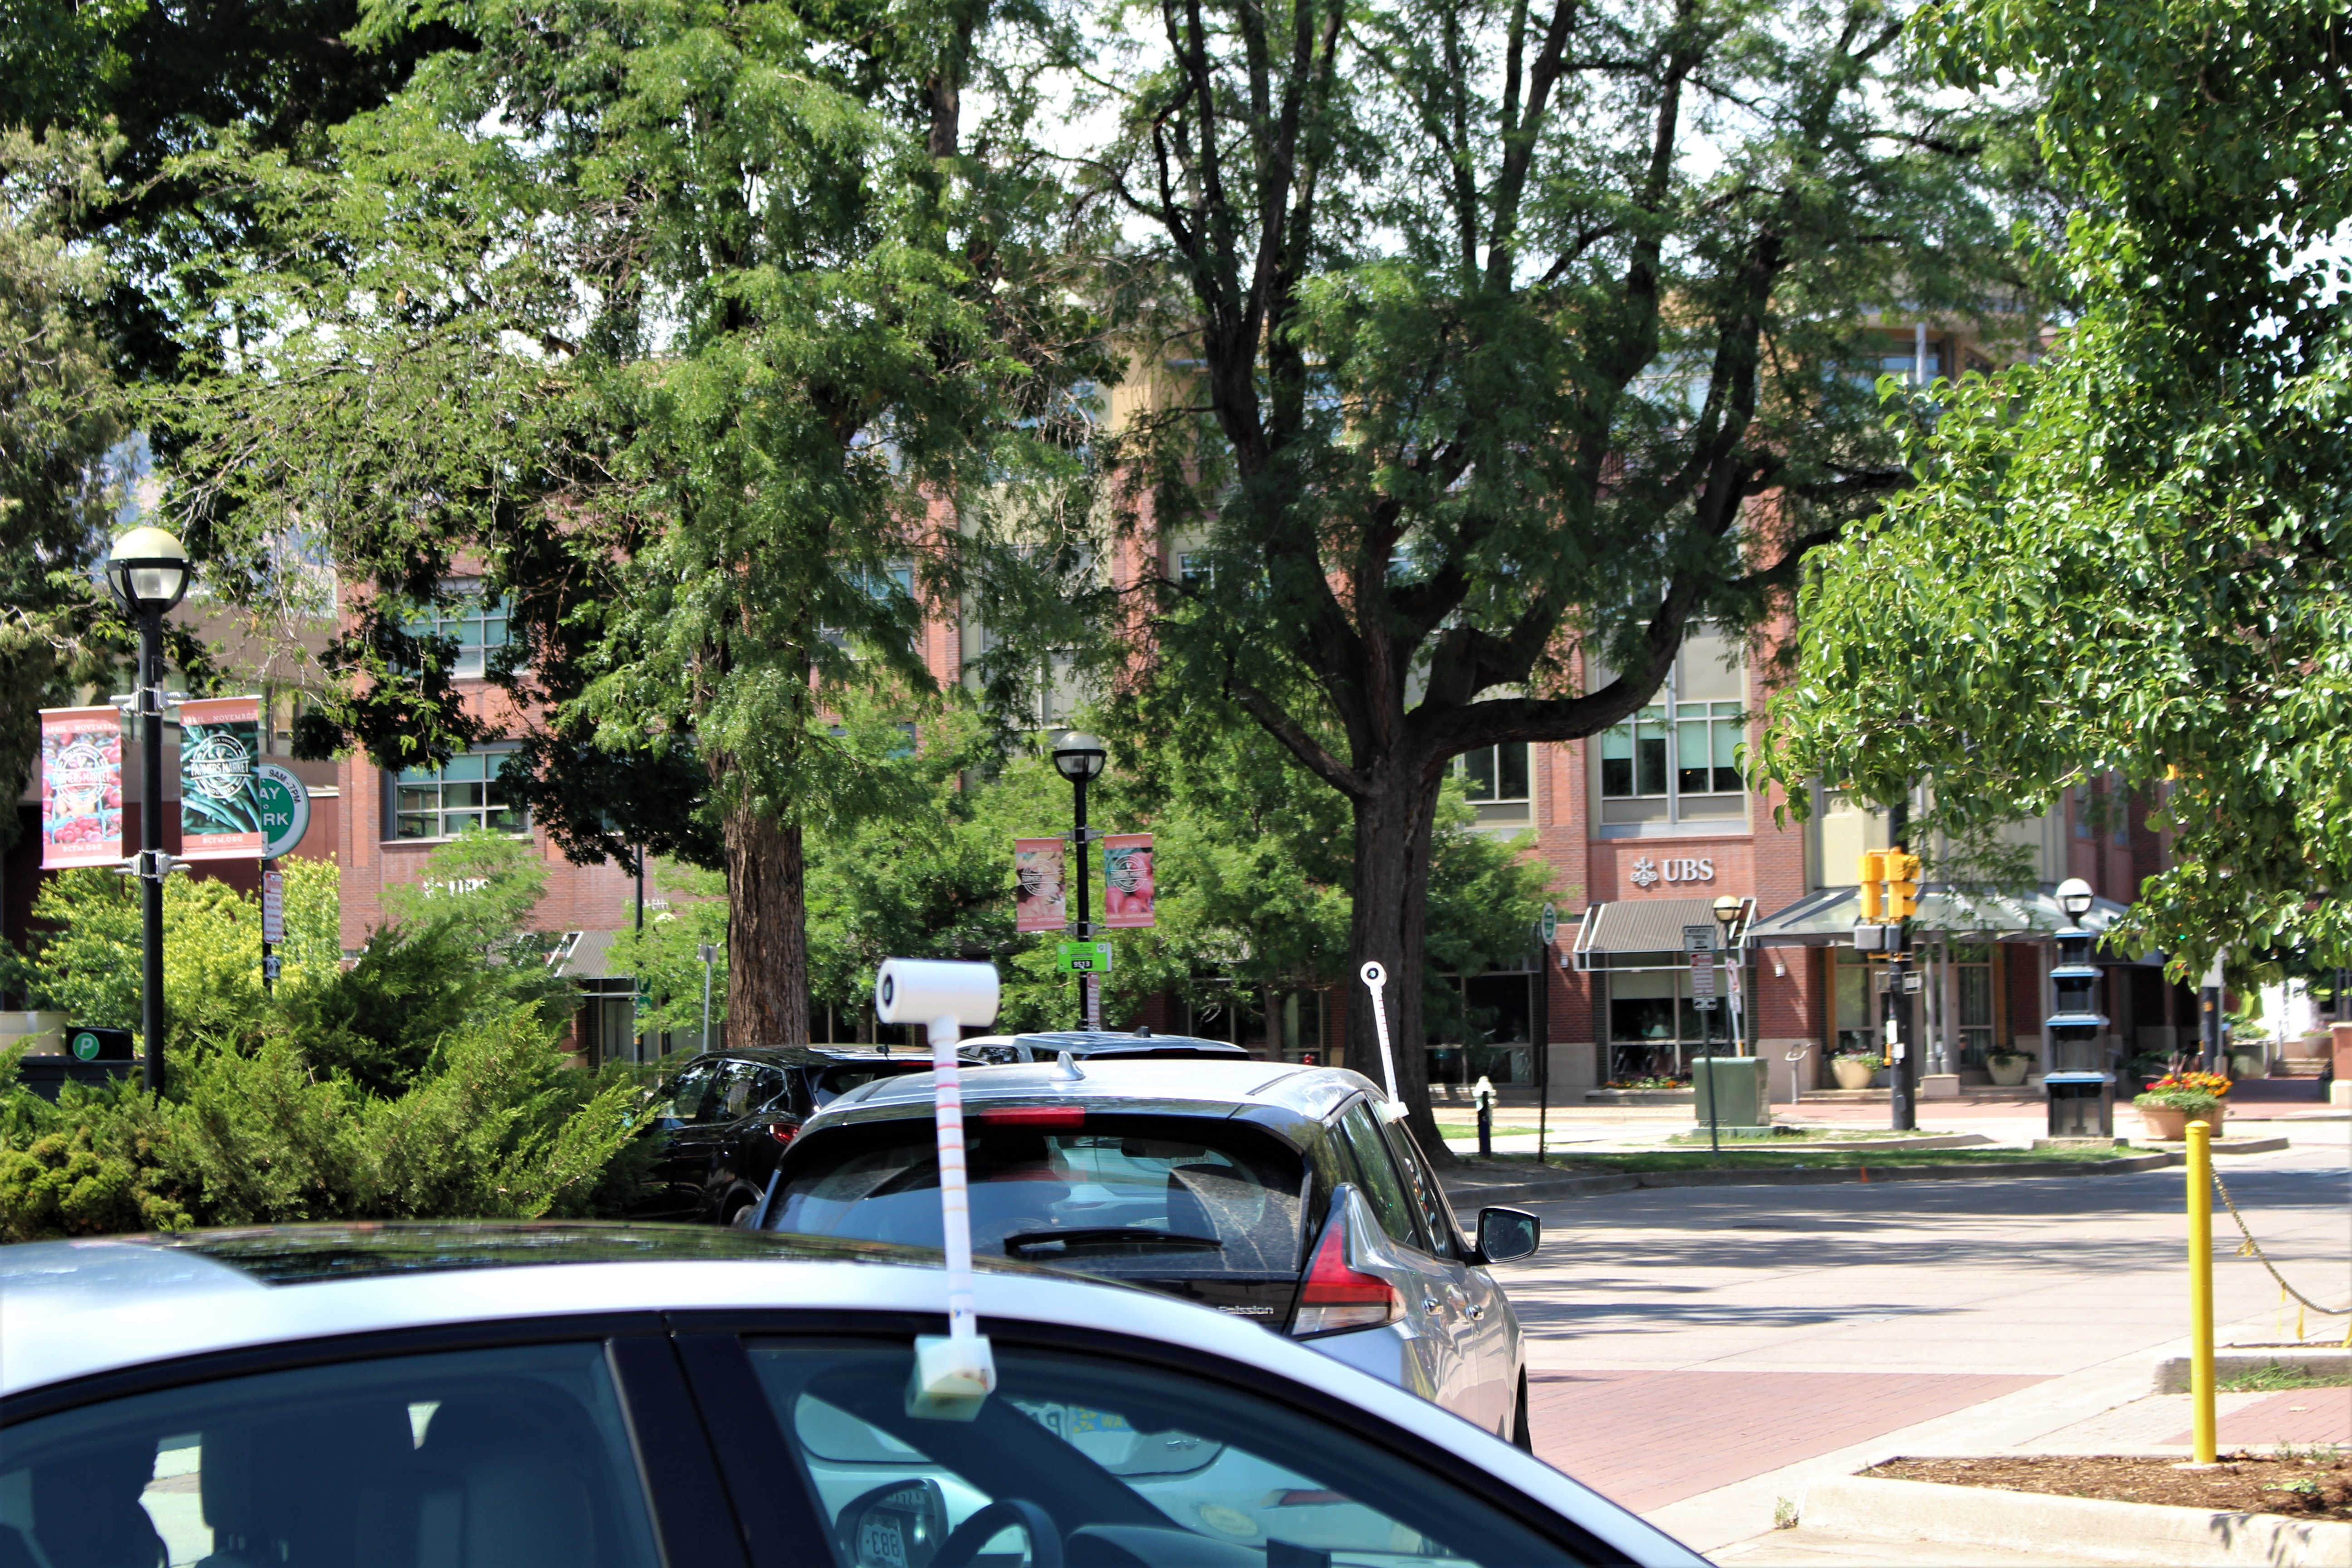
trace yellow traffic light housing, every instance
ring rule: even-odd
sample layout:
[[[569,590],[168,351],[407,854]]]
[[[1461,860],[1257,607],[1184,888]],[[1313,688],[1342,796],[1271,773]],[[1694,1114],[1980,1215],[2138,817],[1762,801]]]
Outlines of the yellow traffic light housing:
[[[1898,850],[1888,852],[1885,857],[1885,918],[1890,921],[1908,920],[1916,914],[1920,862],[1919,857]]]
[[[1863,853],[1860,858],[1858,880],[1863,921],[1872,922],[1882,921],[1885,852],[1874,850]]]

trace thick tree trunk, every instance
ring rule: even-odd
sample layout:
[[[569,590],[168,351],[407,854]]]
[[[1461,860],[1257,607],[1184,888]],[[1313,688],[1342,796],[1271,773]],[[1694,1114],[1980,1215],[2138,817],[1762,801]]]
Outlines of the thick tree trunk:
[[[804,1045],[810,1038],[803,849],[801,828],[780,826],[740,805],[730,812],[725,823],[725,848],[730,897],[727,1042],[735,1047]]]
[[[1378,1033],[1360,973],[1362,963],[1377,958],[1388,970],[1386,994],[1398,1094],[1409,1110],[1408,1125],[1433,1163],[1445,1164],[1451,1158],[1438,1132],[1428,1092],[1423,999],[1426,897],[1439,781],[1423,775],[1423,767],[1389,760],[1375,769],[1373,789],[1354,801],[1354,883],[1349,983],[1352,985],[1348,1037],[1348,1066],[1380,1083],[1383,1078]]]

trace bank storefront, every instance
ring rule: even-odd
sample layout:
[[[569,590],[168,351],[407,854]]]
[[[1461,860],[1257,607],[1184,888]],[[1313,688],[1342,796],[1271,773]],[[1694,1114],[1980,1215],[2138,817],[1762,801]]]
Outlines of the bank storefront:
[[[1731,927],[1733,975],[1726,976],[1721,952],[1716,954],[1714,981],[1718,995],[1736,991],[1738,1008],[1700,1006],[1691,956],[1685,945],[1685,928],[1702,928],[1720,943],[1721,931],[1711,898],[1653,898],[1596,904],[1587,909],[1570,946],[1570,963],[1589,979],[1601,1085],[1688,1079],[1692,1058],[1705,1054],[1752,1054],[1757,1030],[1758,994],[1751,951],[1742,940],[1753,911],[1753,900],[1740,899],[1738,919]]]

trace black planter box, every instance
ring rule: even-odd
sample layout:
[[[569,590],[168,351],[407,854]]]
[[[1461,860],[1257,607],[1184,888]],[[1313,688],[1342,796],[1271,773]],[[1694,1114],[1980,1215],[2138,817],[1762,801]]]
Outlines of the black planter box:
[[[93,1087],[101,1086],[113,1079],[131,1077],[144,1066],[139,1059],[84,1061],[63,1055],[28,1055],[18,1059],[18,1079],[35,1093],[54,1102],[63,1084],[69,1081]]]

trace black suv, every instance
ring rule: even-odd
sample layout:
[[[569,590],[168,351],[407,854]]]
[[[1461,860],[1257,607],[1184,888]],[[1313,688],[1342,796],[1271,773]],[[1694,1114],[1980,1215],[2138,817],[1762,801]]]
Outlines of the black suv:
[[[748,1049],[693,1057],[658,1082],[654,1135],[661,1141],[654,1174],[629,1210],[634,1218],[732,1225],[758,1203],[782,1152],[793,1142],[805,1119],[850,1090],[880,1078],[929,1070],[930,1063],[927,1051],[816,1046]]]

